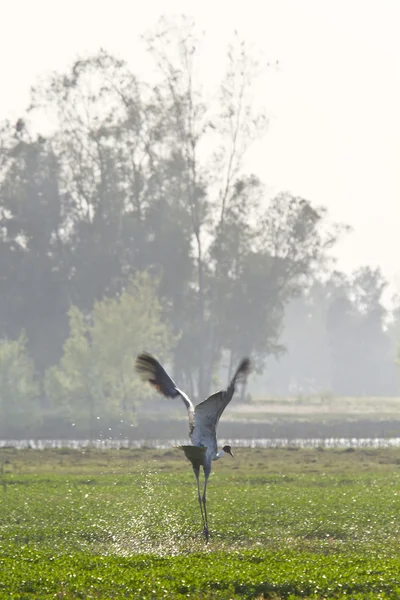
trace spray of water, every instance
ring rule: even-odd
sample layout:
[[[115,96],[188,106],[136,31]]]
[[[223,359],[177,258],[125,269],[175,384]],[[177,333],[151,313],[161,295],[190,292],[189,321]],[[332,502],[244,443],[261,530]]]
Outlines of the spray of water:
[[[120,519],[110,527],[110,522],[108,525],[111,535],[107,541],[95,550],[104,554],[117,554],[123,556],[129,556],[133,554],[151,554],[160,556],[169,555],[169,556],[204,549],[204,544],[198,522],[196,510],[193,515],[197,519],[188,524],[178,504],[171,497],[173,490],[167,487],[155,469],[149,469],[140,474],[140,485],[138,485],[138,493],[141,497],[140,502],[135,502],[135,496],[121,508]],[[194,509],[197,505],[193,504]]]

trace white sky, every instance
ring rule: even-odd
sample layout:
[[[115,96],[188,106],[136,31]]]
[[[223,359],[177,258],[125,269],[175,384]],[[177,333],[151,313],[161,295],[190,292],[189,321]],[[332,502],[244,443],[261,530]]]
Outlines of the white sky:
[[[138,35],[153,27],[161,15],[188,14],[207,35],[207,44],[203,50],[206,67],[212,76],[234,30],[261,50],[266,62],[279,60],[278,71],[266,69],[265,102],[269,109],[270,125],[265,141],[257,146],[249,157],[249,164],[274,191],[287,190],[327,207],[332,218],[350,224],[354,230],[336,249],[340,268],[349,271],[363,264],[379,265],[392,284],[391,292],[400,289],[400,179],[397,175],[400,163],[400,0],[248,0],[239,2],[210,0],[149,0],[142,2],[123,0],[104,1],[78,0],[9,0],[3,4],[0,26],[0,117],[18,117],[29,103],[29,87],[51,70],[64,70],[80,54],[95,52],[101,47],[130,61],[135,72],[144,72],[143,51],[138,43]]]

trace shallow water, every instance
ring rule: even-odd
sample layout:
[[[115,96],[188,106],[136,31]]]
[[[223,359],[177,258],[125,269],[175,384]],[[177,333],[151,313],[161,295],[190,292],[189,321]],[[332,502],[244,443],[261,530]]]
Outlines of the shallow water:
[[[346,438],[287,438],[229,439],[219,438],[219,445],[230,444],[234,447],[271,448],[296,447],[301,448],[379,448],[400,447],[400,437],[382,438]],[[156,440],[103,439],[90,440],[42,439],[25,439],[21,440],[0,440],[0,448],[9,447],[20,449],[28,448],[41,450],[55,448],[63,448],[80,449],[89,447],[101,449],[142,448],[169,449],[175,445],[190,444],[190,440],[186,439]]]

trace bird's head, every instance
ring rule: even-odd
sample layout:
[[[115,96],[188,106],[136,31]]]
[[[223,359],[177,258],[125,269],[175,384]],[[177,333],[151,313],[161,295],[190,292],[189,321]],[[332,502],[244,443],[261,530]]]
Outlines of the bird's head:
[[[234,456],[232,452],[231,447],[230,445],[225,445],[222,449],[224,452],[232,456],[233,458]]]

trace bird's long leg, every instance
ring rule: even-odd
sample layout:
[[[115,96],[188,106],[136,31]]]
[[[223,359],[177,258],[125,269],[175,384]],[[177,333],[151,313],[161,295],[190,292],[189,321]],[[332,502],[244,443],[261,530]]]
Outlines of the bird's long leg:
[[[204,490],[203,493],[202,500],[204,511],[205,518],[204,521],[204,533],[207,544],[209,539],[208,524],[208,520],[206,506],[206,490],[208,478],[209,474],[205,472]]]
[[[200,468],[194,468],[193,466],[193,470],[196,477],[198,494],[198,499],[200,507],[202,518],[203,526],[205,530],[206,527],[206,523],[203,510],[203,506],[202,501],[200,489],[200,484],[199,480]]]

